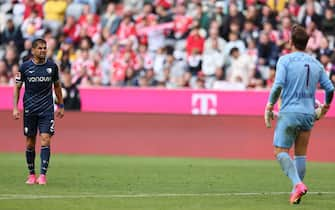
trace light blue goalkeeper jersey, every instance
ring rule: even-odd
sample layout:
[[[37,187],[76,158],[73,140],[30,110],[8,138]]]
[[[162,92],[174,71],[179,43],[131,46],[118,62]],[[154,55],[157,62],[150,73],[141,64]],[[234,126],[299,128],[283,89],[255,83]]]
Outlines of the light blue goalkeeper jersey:
[[[311,56],[303,52],[295,52],[284,56],[283,56],[278,60],[276,68],[276,76],[274,84],[271,91],[271,96],[278,87],[282,88],[281,96],[282,102],[280,112],[290,112],[310,114],[314,114],[315,110],[315,93],[319,83],[326,92],[333,92],[334,87],[327,75],[321,63]],[[270,102],[275,103],[271,98],[270,96]]]

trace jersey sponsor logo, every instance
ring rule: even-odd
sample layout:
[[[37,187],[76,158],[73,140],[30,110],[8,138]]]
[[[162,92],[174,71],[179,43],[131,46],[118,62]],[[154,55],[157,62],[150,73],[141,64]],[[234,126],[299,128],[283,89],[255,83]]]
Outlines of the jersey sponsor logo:
[[[314,96],[314,94],[313,93],[303,92],[294,92],[294,96],[299,99],[304,98],[313,98]]]
[[[215,94],[199,93],[201,94],[196,93],[198,94],[192,94],[192,114],[197,115],[216,115],[217,113],[217,95]]]
[[[33,73],[36,71],[27,71],[32,74]]]
[[[52,68],[47,68],[46,70],[50,75],[52,71]]]
[[[50,82],[51,81],[51,77],[47,77],[42,76],[38,77],[29,77],[28,80],[30,82]]]

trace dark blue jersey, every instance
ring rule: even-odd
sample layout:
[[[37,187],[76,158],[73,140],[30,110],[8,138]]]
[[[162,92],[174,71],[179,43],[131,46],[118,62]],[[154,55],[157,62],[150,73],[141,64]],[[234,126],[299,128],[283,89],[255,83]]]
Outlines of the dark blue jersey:
[[[53,89],[52,85],[59,80],[58,69],[57,65],[52,61],[48,60],[43,64],[36,64],[31,60],[30,60],[23,63],[20,67],[18,76],[16,78],[16,83],[24,83],[25,87],[25,91],[23,100],[24,108],[24,115],[45,115],[54,113],[53,94],[52,95]]]

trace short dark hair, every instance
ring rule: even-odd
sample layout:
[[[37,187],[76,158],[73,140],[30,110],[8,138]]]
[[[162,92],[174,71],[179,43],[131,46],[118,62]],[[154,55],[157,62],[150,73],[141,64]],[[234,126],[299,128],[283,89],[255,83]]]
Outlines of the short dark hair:
[[[32,43],[32,48],[36,48],[38,45],[39,44],[45,44],[46,45],[47,44],[45,40],[41,38],[39,38],[35,39]]]
[[[232,47],[229,54],[231,55],[236,52],[239,52],[239,49],[237,47],[233,47],[233,49]]]
[[[293,25],[291,31],[291,38],[292,42],[296,49],[301,50],[305,50],[307,43],[309,39],[309,36],[306,31],[302,26],[295,24],[297,25]]]

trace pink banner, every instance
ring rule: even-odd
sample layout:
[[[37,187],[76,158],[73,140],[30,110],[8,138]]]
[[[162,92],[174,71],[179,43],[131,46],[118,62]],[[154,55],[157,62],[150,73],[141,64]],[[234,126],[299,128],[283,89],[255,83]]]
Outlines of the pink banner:
[[[153,113],[176,114],[189,114],[212,115],[254,115],[256,116],[263,115],[265,103],[266,104],[269,92],[267,91],[225,91],[203,90],[181,89],[165,89],[119,88],[87,88],[81,89],[82,107],[82,111],[105,112],[117,112],[140,113]],[[322,103],[323,100],[323,92],[318,92],[317,97]],[[326,116],[335,116],[335,110],[333,107]]]
[[[0,84],[0,110],[12,110],[13,106],[13,95],[14,87],[12,86],[1,86]],[[22,90],[20,94],[19,107],[22,108],[22,100],[24,91]]]
[[[203,90],[179,89],[137,88],[81,88],[80,91],[82,103],[82,111],[91,112],[113,112],[136,113],[151,113],[174,114],[214,115],[251,115],[258,116],[263,115],[264,109],[269,93],[268,91],[225,91]],[[13,87],[2,86],[0,89],[0,110],[12,110],[12,98]],[[335,117],[335,109],[332,107],[327,116]],[[323,103],[323,92],[319,91],[317,95],[318,99]]]

